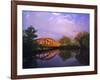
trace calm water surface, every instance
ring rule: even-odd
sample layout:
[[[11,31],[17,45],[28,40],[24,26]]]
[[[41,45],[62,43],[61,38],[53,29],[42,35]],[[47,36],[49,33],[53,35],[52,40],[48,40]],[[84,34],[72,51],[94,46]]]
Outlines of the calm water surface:
[[[66,50],[62,49],[64,50],[59,49],[61,50],[57,49],[55,50],[50,50],[41,52],[36,55],[36,58],[37,68],[50,67],[63,67],[67,66],[65,67],[70,66],[82,66],[89,65],[89,51],[85,50],[79,50],[81,49],[75,50]],[[33,63],[34,65],[34,60]]]

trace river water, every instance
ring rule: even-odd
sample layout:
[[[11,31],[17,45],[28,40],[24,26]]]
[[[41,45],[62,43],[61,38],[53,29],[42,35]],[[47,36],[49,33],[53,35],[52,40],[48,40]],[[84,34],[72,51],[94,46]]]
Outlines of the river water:
[[[38,52],[40,53],[36,55],[36,61],[37,65],[36,63],[37,66],[35,67],[39,68],[54,67],[60,67],[75,66],[85,66],[89,65],[89,51],[87,50],[79,50],[81,49],[73,50],[66,50],[62,49],[64,50],[58,49],[54,50],[50,50],[41,52]],[[33,63],[34,65],[34,62]]]

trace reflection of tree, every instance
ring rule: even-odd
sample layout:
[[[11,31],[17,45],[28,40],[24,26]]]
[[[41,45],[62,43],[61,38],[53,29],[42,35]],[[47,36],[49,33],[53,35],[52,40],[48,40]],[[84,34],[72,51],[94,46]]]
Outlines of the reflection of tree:
[[[82,64],[85,65],[89,65],[89,49],[82,49],[81,51],[80,49],[80,54],[78,55],[76,55],[77,60]]]
[[[23,63],[23,67],[33,67],[29,64],[32,62],[32,55],[36,55],[32,53],[34,52],[32,51],[36,50],[36,48],[37,44],[35,40],[34,39],[38,36],[34,33],[36,33],[36,31],[31,25],[29,28],[23,31],[23,61],[24,59]],[[34,48],[34,46],[35,46],[35,47]]]
[[[63,59],[61,60],[65,60],[71,57],[71,51],[69,50],[60,50],[59,56]]]
[[[67,45],[71,43],[71,39],[69,37],[65,37],[64,35],[64,37],[59,40],[59,41],[61,44],[62,45]]]

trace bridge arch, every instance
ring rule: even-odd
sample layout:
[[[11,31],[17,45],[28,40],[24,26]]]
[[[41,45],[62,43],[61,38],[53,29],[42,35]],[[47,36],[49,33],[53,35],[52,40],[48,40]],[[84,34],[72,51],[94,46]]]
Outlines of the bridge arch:
[[[60,45],[60,43],[51,38],[40,38],[36,40],[38,44],[43,45],[41,46],[53,47],[59,47]]]

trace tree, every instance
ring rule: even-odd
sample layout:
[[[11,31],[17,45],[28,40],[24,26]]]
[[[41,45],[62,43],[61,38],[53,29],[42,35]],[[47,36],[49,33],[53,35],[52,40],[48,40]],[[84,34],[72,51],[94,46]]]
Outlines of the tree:
[[[34,50],[36,50],[36,47],[33,47],[37,45],[36,40],[35,42],[35,38],[38,36],[34,33],[36,33],[36,29],[35,31],[34,27],[31,26],[29,27],[25,30],[23,30],[23,59],[24,63],[23,61],[24,65],[23,63],[24,67],[30,67],[30,65],[28,64],[30,64],[32,60],[32,56],[36,54],[33,53]]]
[[[30,52],[30,53],[33,52],[33,50],[35,50],[36,47],[32,47],[38,44],[36,42],[35,39],[37,36],[35,33],[36,33],[36,30],[34,29],[34,27],[30,26],[29,28],[23,31],[23,45],[25,45],[28,48],[24,50],[27,50],[28,52]],[[24,47],[24,46],[23,46]]]
[[[76,41],[80,41],[80,39],[90,34],[87,32],[80,32],[76,35],[75,39]]]
[[[68,37],[64,36],[64,37],[59,40],[59,41],[61,44],[62,45],[67,45],[71,43],[71,39]]]
[[[79,32],[74,39],[74,40],[80,44],[80,46],[90,47],[89,46],[89,33],[87,32]]]
[[[89,48],[89,34],[85,36],[84,35],[83,41],[83,45],[87,48]]]
[[[34,39],[35,38],[37,37],[36,33],[35,35],[36,31],[31,25],[29,28],[23,31],[23,38],[25,43],[30,42],[32,42]]]

